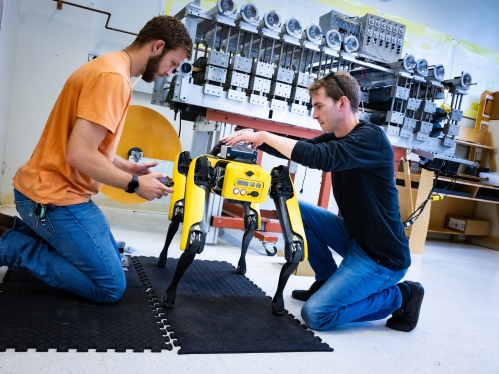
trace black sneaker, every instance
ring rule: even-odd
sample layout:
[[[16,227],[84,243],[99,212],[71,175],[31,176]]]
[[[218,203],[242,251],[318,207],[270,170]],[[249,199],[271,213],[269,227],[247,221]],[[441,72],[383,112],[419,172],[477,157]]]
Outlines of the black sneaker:
[[[422,302],[424,295],[424,288],[419,282],[405,281],[405,283],[410,287],[412,295],[405,309],[399,309],[393,312],[391,318],[386,321],[386,326],[392,329],[400,331],[409,332],[415,328],[418,322]]]
[[[327,280],[315,281],[308,290],[293,290],[292,293],[292,297],[298,300],[305,301],[307,301],[316,291],[320,289],[320,287],[328,280],[326,279]]]
[[[0,238],[8,229],[8,228],[1,226],[0,227]]]
[[[2,226],[6,228],[12,228],[14,224],[15,220],[15,217],[0,213],[0,226]]]

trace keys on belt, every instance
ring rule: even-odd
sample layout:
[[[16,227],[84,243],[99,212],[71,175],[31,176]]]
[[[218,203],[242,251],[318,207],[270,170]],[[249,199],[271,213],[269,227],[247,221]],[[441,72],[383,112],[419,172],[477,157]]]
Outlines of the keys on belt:
[[[43,204],[37,203],[36,202],[35,211],[34,209],[35,217],[35,226],[37,226],[39,219],[43,226],[45,224],[46,216],[46,212],[47,206]]]

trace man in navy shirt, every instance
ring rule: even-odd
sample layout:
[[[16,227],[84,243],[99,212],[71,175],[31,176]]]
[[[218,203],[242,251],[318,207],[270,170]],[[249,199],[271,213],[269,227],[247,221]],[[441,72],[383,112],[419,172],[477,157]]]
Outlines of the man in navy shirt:
[[[409,247],[400,218],[398,198],[394,177],[394,156],[392,147],[381,128],[368,122],[359,121],[357,115],[361,93],[357,81],[346,72],[338,71],[313,83],[309,88],[314,109],[313,117],[318,121],[324,133],[316,138],[299,141],[266,132],[239,131],[222,139],[229,146],[242,141],[252,142],[253,146],[275,156],[288,158],[304,166],[332,173],[333,193],[342,217],[316,206],[299,202],[309,251],[309,261],[315,272],[316,280],[308,290],[294,290],[292,296],[296,299],[306,301],[302,309],[302,318],[311,329],[326,330],[345,323],[377,320],[392,315],[385,324],[392,329],[409,332],[417,326],[424,290],[420,283],[408,281],[397,283],[404,277],[411,262]],[[344,258],[338,267],[333,258],[330,248]]]

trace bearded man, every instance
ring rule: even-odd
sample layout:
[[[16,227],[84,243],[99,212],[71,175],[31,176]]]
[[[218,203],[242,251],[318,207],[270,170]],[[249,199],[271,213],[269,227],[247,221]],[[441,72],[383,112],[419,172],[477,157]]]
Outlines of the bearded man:
[[[72,74],[66,82],[52,110],[40,139],[30,159],[18,170],[13,182],[16,207],[21,219],[0,214],[0,266],[26,269],[50,286],[75,293],[89,300],[102,303],[114,303],[120,299],[127,286],[117,246],[107,221],[101,211],[91,200],[103,184],[119,188],[148,200],[163,197],[174,191],[157,180],[165,175],[150,172],[149,168],[158,165],[154,163],[135,164],[115,155],[132,95],[130,77],[141,75],[146,82],[152,82],[156,77],[168,76],[192,55],[192,41],[185,27],[178,19],[168,16],[159,16],[152,19],[144,26],[132,44],[120,51],[105,54],[83,65]]]

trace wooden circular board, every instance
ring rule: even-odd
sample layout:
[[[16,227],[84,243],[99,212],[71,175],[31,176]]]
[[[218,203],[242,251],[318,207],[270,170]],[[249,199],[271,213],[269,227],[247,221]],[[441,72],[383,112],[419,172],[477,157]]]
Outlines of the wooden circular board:
[[[130,105],[126,118],[122,135],[117,150],[116,154],[124,159],[128,160],[128,152],[131,148],[138,147],[143,151],[143,157],[162,160],[173,161],[178,153],[182,151],[180,141],[176,132],[172,125],[166,118],[156,111],[146,107],[137,105]],[[134,194],[129,194],[122,190],[111,186],[103,185],[100,191],[106,196],[116,201],[127,204],[135,204],[148,201]]]

